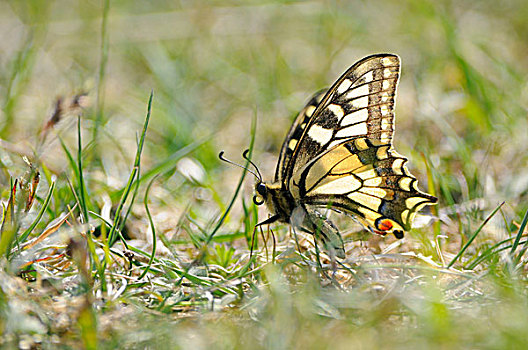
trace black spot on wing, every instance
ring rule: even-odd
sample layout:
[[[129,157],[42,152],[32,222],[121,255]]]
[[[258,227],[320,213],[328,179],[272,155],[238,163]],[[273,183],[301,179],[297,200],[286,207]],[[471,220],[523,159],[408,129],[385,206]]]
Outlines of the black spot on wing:
[[[326,129],[336,129],[339,125],[339,120],[337,117],[330,109],[327,108],[321,112],[321,116],[322,117],[318,118],[317,125],[318,125]]]

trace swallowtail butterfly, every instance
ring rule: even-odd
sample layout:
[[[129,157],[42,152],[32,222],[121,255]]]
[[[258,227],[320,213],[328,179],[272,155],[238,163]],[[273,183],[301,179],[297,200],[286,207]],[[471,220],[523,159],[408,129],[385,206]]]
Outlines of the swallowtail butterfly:
[[[362,59],[349,68],[328,90],[317,93],[297,116],[286,137],[281,149],[273,183],[257,182],[253,201],[259,205],[265,203],[273,215],[258,225],[268,224],[277,221],[289,223],[295,228],[314,234],[320,239],[331,256],[346,257],[342,239],[337,227],[322,214],[328,209],[351,215],[372,232],[383,235],[390,233],[402,239],[404,231],[408,231],[417,212],[423,207],[437,203],[436,197],[420,191],[417,186],[417,180],[406,168],[407,159],[392,149],[395,96],[400,73],[400,58],[392,54],[377,54]]]

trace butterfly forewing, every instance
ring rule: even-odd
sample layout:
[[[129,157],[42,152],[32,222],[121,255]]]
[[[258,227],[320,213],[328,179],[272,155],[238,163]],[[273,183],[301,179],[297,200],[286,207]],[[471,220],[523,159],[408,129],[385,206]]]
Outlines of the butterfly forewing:
[[[408,171],[405,165],[408,159],[398,154],[387,145],[375,145],[371,140],[364,138],[357,138],[336,146],[305,165],[302,170],[291,179],[291,188],[297,189],[292,193],[305,205],[337,209],[355,215],[360,222],[379,233],[402,232],[410,229],[416,212],[424,206],[435,203],[436,198],[418,190],[417,181]]]
[[[326,94],[313,113],[298,140],[286,139],[285,145],[292,153],[287,164],[284,168],[284,179],[289,178],[308,162],[321,153],[344,141],[360,137],[366,137],[381,144],[390,144],[392,140],[393,128],[395,92],[399,77],[400,61],[397,55],[382,54],[368,57],[355,64],[336,81]]]
[[[293,154],[296,145],[301,137],[303,132],[314,113],[318,105],[321,101],[327,91],[327,88],[316,93],[311,97],[306,105],[296,117],[288,133],[282,146],[277,165],[275,175],[275,182],[281,182],[285,178],[286,168]]]

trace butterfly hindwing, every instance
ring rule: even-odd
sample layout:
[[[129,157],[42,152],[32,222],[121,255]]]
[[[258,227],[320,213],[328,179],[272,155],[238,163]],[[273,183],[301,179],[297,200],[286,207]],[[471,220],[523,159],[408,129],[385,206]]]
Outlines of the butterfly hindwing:
[[[398,55],[382,54],[367,57],[354,65],[341,76],[328,91],[313,113],[302,133],[301,137],[295,141],[295,145],[288,163],[285,167],[283,179],[289,178],[308,162],[319,154],[347,140],[359,137],[366,137],[384,144],[390,144],[392,140],[394,112],[394,102],[397,84],[399,79],[400,61]],[[290,144],[291,140],[287,138],[285,143]]]
[[[416,212],[424,206],[436,202],[436,198],[418,190],[417,181],[408,171],[405,164],[408,160],[391,149],[390,145],[384,145],[375,140],[364,138],[357,138],[338,145],[329,150],[307,164],[291,179],[290,188],[295,198],[304,205],[312,207],[326,207],[352,214],[362,223],[378,233],[394,233],[398,235],[410,229]]]

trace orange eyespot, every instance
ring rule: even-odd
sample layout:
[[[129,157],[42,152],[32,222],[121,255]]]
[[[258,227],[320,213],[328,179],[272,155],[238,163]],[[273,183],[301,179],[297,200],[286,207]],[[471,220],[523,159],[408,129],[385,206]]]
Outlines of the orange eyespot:
[[[378,230],[383,231],[388,231],[392,229],[393,227],[393,223],[388,219],[382,219],[378,221],[377,220],[376,225]]]

